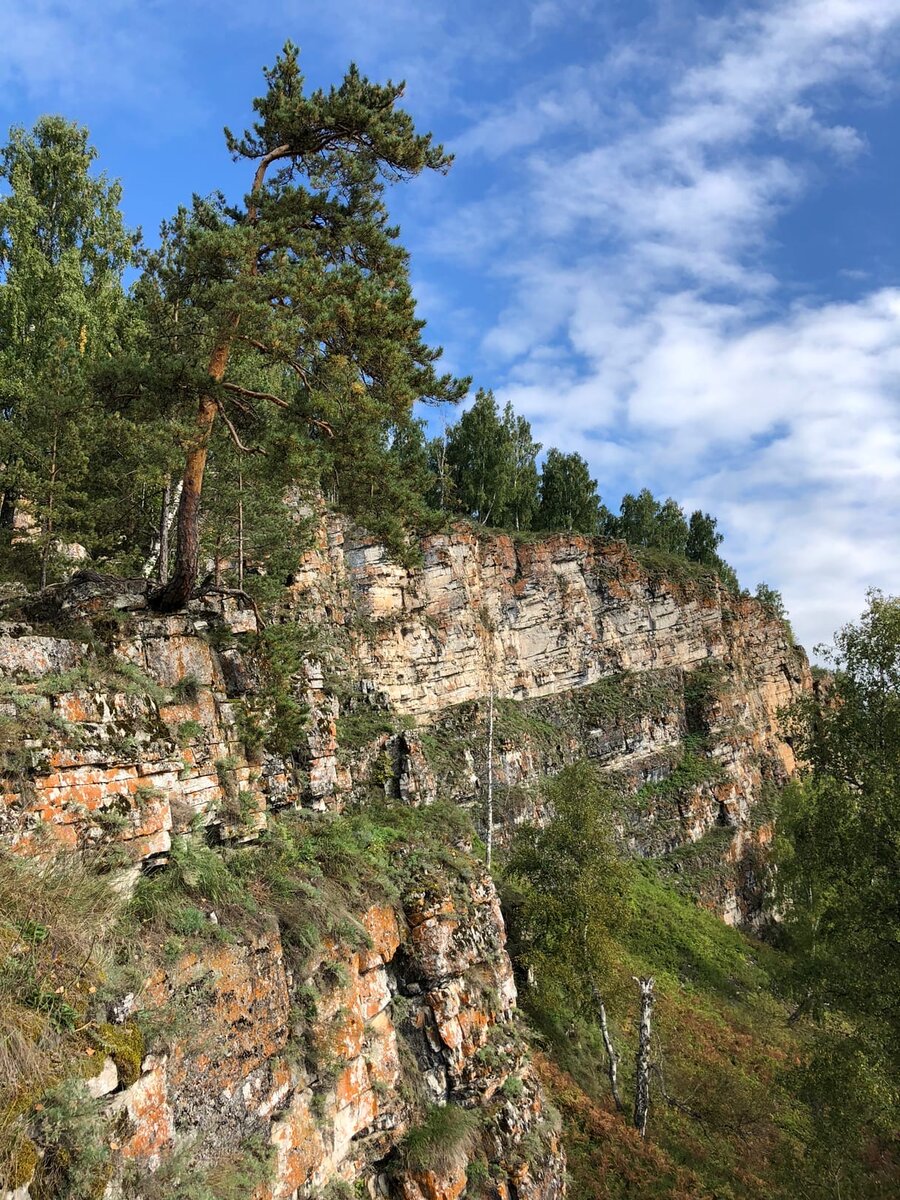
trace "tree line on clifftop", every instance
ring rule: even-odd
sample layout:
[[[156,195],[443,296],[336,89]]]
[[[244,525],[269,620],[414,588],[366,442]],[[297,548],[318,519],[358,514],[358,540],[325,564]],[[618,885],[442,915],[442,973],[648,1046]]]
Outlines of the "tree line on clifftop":
[[[409,281],[409,260],[383,202],[386,184],[427,171],[446,172],[452,158],[398,106],[403,85],[371,83],[352,66],[339,86],[306,94],[295,48],[289,43],[266,74],[266,93],[254,101],[255,121],[242,135],[225,132],[231,157],[248,167],[248,193],[238,205],[219,193],[196,197],[161,226],[159,245],[151,250],[123,221],[120,185],[97,171],[87,130],[58,116],[42,117],[31,130],[13,128],[0,157],[0,513],[7,572],[43,584],[61,576],[78,554],[112,574],[143,572],[157,581],[153,601],[161,610],[183,606],[202,572],[243,587],[245,564],[282,580],[298,544],[298,523],[284,496],[323,495],[403,554],[410,530],[427,531],[454,517],[520,532],[562,530],[617,537],[709,567],[736,591],[737,577],[717,552],[722,539],[714,517],[642,491],[624,497],[617,515],[602,503],[587,463],[578,453],[549,448],[541,467],[529,422],[484,390],[444,435],[429,440],[416,404],[454,405],[467,395],[471,381],[437,371],[441,350],[425,344]]]

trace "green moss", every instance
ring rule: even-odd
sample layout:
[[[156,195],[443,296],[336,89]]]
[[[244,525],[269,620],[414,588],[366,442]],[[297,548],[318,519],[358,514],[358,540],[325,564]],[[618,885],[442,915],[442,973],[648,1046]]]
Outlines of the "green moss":
[[[0,1181],[7,1189],[14,1191],[29,1183],[34,1175],[39,1159],[38,1149],[30,1138],[21,1136],[7,1152],[0,1151],[0,1158],[3,1162],[5,1179],[0,1175]]]
[[[139,1079],[145,1050],[143,1034],[135,1023],[130,1022],[122,1025],[101,1024],[93,1032],[93,1038],[98,1048],[114,1061],[118,1071],[120,1083],[127,1088]]]

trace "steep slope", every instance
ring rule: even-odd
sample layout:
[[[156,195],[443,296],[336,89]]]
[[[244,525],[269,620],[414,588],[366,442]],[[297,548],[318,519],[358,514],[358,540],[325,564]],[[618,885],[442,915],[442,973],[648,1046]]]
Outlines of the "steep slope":
[[[110,933],[111,967],[63,984],[78,1036],[59,1024],[59,1004],[47,1002],[34,1037],[55,1039],[91,1064],[101,1123],[117,1121],[98,1179],[109,1195],[173,1195],[186,1168],[222,1180],[235,1154],[269,1164],[253,1186],[256,1200],[278,1200],[359,1185],[369,1194],[447,1200],[463,1193],[546,1200],[563,1194],[563,1160],[556,1127],[516,1027],[515,992],[494,888],[442,801],[469,809],[483,832],[487,713],[496,698],[496,838],[502,844],[517,820],[540,815],[540,780],[585,755],[624,784],[619,836],[637,854],[657,856],[703,883],[707,902],[733,920],[754,920],[760,902],[754,855],[766,839],[765,792],[792,768],[790,748],[779,738],[777,710],[809,682],[806,662],[783,626],[754,601],[734,599],[703,573],[676,578],[641,564],[620,544],[566,536],[525,543],[460,529],[425,540],[420,568],[398,567],[375,543],[336,520],[324,521],[281,609],[265,627],[239,597],[213,593],[178,617],[149,613],[142,583],[111,585],[83,578],[8,607],[0,631],[0,731],[4,760],[0,848],[40,864],[54,847],[87,852],[130,902],[126,934]],[[16,1136],[19,1197],[46,1195],[52,1146],[29,1089],[2,1081],[8,1138]],[[21,929],[45,928],[44,919],[25,915],[1,943],[10,979],[31,961]],[[52,990],[50,969],[10,1000],[18,1012]],[[129,1059],[96,1034],[100,1026],[141,1035]],[[438,1113],[462,1113],[454,1133]],[[58,1061],[43,1082],[59,1082]],[[456,1154],[434,1154],[448,1140]]]
[[[322,521],[318,543],[294,579],[295,613],[336,637],[357,687],[344,700],[351,713],[341,730],[355,760],[353,782],[366,783],[366,763],[385,774],[385,754],[401,795],[448,795],[473,809],[483,830],[489,696],[494,695],[498,840],[519,820],[535,815],[539,779],[580,757],[589,757],[622,781],[635,800],[621,812],[620,835],[630,850],[645,856],[681,851],[672,866],[694,871],[706,901],[730,922],[756,920],[761,900],[757,858],[768,837],[766,798],[795,767],[791,748],[779,735],[779,710],[811,684],[807,660],[785,624],[755,600],[731,596],[713,574],[674,558],[642,562],[621,543],[566,534],[526,541],[460,527],[423,542],[421,567],[409,569],[391,560],[380,546],[339,520]]]

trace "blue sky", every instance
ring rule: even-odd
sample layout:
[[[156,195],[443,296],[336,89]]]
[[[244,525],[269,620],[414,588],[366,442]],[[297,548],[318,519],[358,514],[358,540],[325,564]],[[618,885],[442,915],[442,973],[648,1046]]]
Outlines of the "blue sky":
[[[255,5],[228,0],[0,0],[0,120],[5,127],[53,110],[88,125],[105,169],[124,183],[126,217],[148,233],[193,192],[247,187],[225,154],[221,126],[243,127],[267,64],[287,37],[300,44],[311,84],[336,81],[352,58],[371,76],[407,79],[407,107],[457,155],[452,174],[398,187],[389,198],[410,251],[421,312],[450,365],[526,413],[540,442],[584,453],[609,504],[641,485],[716,513],[726,533],[725,552],[749,586],[763,579],[783,590],[800,638],[810,646],[859,613],[868,585],[900,593],[900,270],[897,210],[900,170],[900,0],[496,0],[492,5],[468,0],[273,0]]]

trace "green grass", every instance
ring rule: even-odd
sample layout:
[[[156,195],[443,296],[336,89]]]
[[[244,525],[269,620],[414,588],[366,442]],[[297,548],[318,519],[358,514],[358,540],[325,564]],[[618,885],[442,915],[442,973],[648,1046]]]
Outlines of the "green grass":
[[[480,1122],[478,1114],[451,1103],[430,1108],[422,1122],[408,1132],[401,1148],[402,1157],[407,1168],[415,1172],[432,1171],[440,1175],[455,1173],[465,1168],[477,1144]]]
[[[697,736],[690,735],[682,741],[677,759],[671,772],[663,779],[644,783],[634,794],[633,803],[637,808],[652,810],[660,805],[692,792],[702,786],[721,782],[725,777],[725,771],[721,764],[709,754],[706,742]]]
[[[534,1008],[535,994],[524,988],[519,996],[551,1059],[540,1070],[562,1113],[574,1194],[581,1200],[707,1200],[711,1195],[726,1200],[830,1200],[835,1193],[828,1178],[820,1177],[812,1137],[812,1115],[797,1088],[795,1068],[809,1053],[811,1028],[787,1022],[791,1010],[780,988],[790,964],[782,953],[731,928],[672,889],[653,863],[631,866],[628,919],[613,932],[616,949],[607,977],[598,982],[606,1001],[613,1038],[620,1052],[620,1088],[627,1105],[631,1102],[638,993],[631,976],[655,976],[654,1059],[660,1073],[652,1078],[650,1130],[643,1142],[629,1126],[628,1116],[616,1113],[609,1094],[603,1046],[593,1014]],[[852,1162],[848,1152],[841,1194],[854,1200],[886,1200],[892,1193],[890,1161]]]

